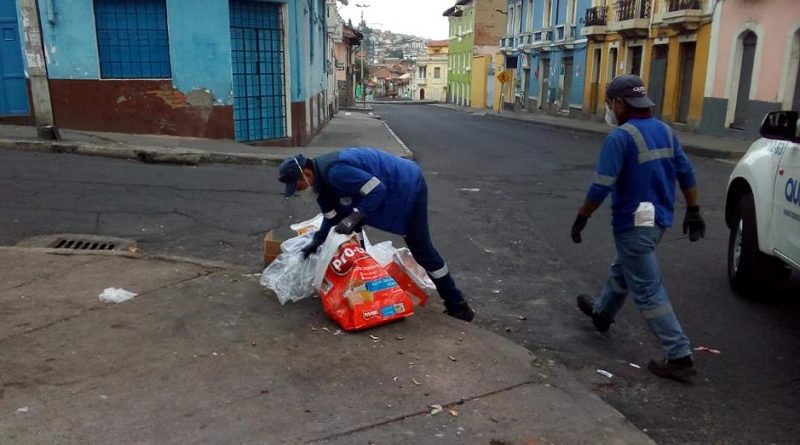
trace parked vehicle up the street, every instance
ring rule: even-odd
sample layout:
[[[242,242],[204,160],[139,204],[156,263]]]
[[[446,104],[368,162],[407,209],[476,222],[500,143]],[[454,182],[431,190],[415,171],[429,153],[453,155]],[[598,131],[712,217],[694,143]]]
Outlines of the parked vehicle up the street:
[[[730,175],[726,198],[725,216],[730,232],[728,255],[728,271],[729,281],[736,294],[753,297],[765,297],[774,284],[791,276],[792,268],[800,270],[800,116],[797,111],[776,111],[766,115],[760,129],[761,138],[754,142]]]

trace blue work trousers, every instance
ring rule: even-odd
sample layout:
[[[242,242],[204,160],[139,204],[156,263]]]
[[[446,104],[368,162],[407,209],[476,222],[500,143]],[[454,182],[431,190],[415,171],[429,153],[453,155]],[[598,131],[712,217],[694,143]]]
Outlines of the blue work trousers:
[[[663,228],[657,227],[637,227],[615,234],[615,240],[617,255],[611,266],[611,274],[601,294],[594,302],[594,311],[609,320],[613,320],[623,304],[629,293],[650,329],[659,338],[668,359],[676,359],[691,355],[689,339],[684,334],[670,303],[667,292],[663,284],[655,252],[664,232]]]
[[[444,301],[445,307],[449,309],[454,308],[465,301],[462,293],[457,287],[444,261],[433,245],[430,235],[428,224],[428,197],[427,186],[423,177],[421,178],[419,187],[412,206],[408,220],[406,232],[404,239],[415,260],[425,269],[435,285],[439,294]]]

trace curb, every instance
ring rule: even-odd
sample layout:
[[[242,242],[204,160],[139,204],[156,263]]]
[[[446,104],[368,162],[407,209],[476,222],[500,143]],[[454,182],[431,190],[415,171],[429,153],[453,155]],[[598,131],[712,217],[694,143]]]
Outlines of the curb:
[[[524,123],[530,125],[568,130],[584,135],[595,136],[600,135],[605,136],[608,132],[562,123],[544,122],[533,120],[524,119],[510,115],[496,114],[491,114],[487,112],[482,116],[493,119]],[[744,156],[746,150],[739,151],[725,150],[721,150],[693,144],[690,142],[684,142],[682,146],[685,152],[697,156],[717,159],[732,160],[737,160]]]
[[[388,132],[396,141],[399,144],[406,154],[402,157],[412,160],[416,160],[416,155],[402,140],[391,128],[385,120],[381,119],[381,121]]]
[[[185,263],[197,265],[208,269],[223,270],[230,270],[244,273],[249,272],[247,268],[243,266],[220,261],[206,260],[190,257],[160,254],[146,254],[132,253],[124,251],[78,251],[62,249],[35,247],[0,246],[0,252],[5,251],[18,251],[67,256],[89,256],[112,257],[119,257],[138,260],[155,260],[176,263]]]
[[[174,149],[140,146],[111,146],[52,141],[32,141],[0,140],[0,150],[19,150],[33,152],[45,152],[75,154],[135,160],[145,163],[158,164],[197,165],[202,163],[221,164],[256,165],[279,165],[283,160],[280,156],[264,154],[230,153],[208,152],[204,151],[178,148]]]
[[[439,104],[440,101],[429,101],[372,101],[368,102],[369,104],[390,105],[432,105]]]
[[[365,113],[374,111],[374,108],[370,107],[358,108],[360,107],[340,107],[339,109],[340,111],[357,112],[361,112]]]

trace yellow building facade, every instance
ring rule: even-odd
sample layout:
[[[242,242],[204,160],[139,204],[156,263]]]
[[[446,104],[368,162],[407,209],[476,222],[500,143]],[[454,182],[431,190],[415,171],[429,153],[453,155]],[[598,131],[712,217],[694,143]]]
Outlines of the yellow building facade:
[[[692,129],[697,128],[702,117],[711,32],[713,0],[617,0],[610,6],[603,0],[595,0],[594,6],[587,10],[582,34],[588,38],[583,111],[596,119],[602,119],[605,112],[605,88],[610,80],[620,74],[635,74],[642,77],[650,95],[656,103],[655,115],[665,121],[679,126],[684,125]]]

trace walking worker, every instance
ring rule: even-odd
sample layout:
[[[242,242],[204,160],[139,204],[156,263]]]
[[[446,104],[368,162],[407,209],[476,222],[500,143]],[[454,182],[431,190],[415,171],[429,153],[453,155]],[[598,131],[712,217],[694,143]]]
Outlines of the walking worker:
[[[650,329],[662,343],[667,358],[649,361],[648,370],[661,377],[684,380],[696,374],[689,340],[684,333],[672,308],[660,273],[655,251],[665,231],[673,222],[676,179],[688,204],[682,228],[692,243],[705,236],[705,223],[699,211],[698,194],[693,167],[669,126],[653,117],[652,109],[655,105],[648,95],[641,79],[633,74],[615,77],[606,88],[606,122],[615,128],[604,140],[593,182],[572,226],[571,237],[575,243],[581,243],[581,232],[592,214],[611,192],[612,198],[613,230],[617,255],[612,263],[610,277],[597,298],[579,294],[577,301],[579,309],[591,318],[597,331],[606,333],[629,293]]]
[[[316,251],[324,242],[332,226],[338,233],[351,234],[365,224],[403,237],[414,258],[427,271],[444,302],[446,314],[468,322],[473,319],[474,313],[457,287],[446,264],[433,245],[430,236],[428,224],[428,195],[426,182],[418,165],[412,161],[371,148],[348,148],[311,159],[298,155],[287,159],[279,166],[279,181],[286,184],[284,195],[288,198],[298,192],[308,196],[314,196],[324,216],[322,226],[313,239],[303,250],[305,258]]]

